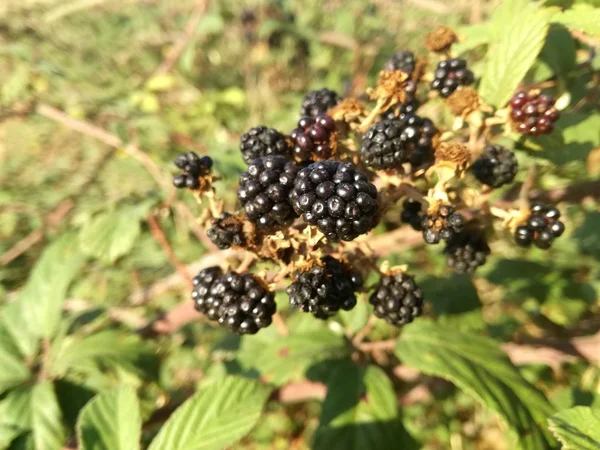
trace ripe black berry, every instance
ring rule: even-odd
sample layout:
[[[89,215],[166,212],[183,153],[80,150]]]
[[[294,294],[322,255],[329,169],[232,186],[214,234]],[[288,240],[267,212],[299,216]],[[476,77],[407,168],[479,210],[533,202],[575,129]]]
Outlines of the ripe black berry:
[[[290,144],[285,136],[277,130],[260,125],[251,129],[241,136],[240,148],[244,161],[248,163],[257,158],[270,155],[276,155],[289,156],[291,148]]]
[[[174,163],[178,168],[182,170],[183,174],[176,175],[173,179],[173,183],[176,188],[181,188],[198,189],[200,186],[200,178],[209,175],[213,164],[212,160],[209,156],[199,157],[195,152],[181,153],[174,161]]]
[[[514,153],[503,147],[498,145],[487,145],[481,156],[475,161],[471,167],[473,173],[478,180],[482,183],[495,188],[511,183],[518,171],[518,162]]]
[[[447,97],[455,91],[460,86],[466,86],[472,84],[474,80],[474,76],[471,70],[467,69],[467,62],[463,59],[457,58],[453,58],[448,60],[442,61],[438,64],[437,68],[434,73],[434,79],[431,84],[431,89],[439,91],[442,97]]]
[[[404,114],[394,119],[381,121],[371,126],[363,136],[360,149],[364,162],[375,169],[394,169],[409,161],[414,165],[419,165],[425,162],[433,156],[433,137],[437,131],[432,121],[414,114]]]
[[[291,305],[303,311],[312,313],[316,318],[325,319],[335,314],[341,309],[349,311],[356,305],[357,301],[354,291],[361,286],[362,280],[358,274],[348,270],[336,259],[330,256],[321,257],[321,265],[315,265],[308,270],[295,272],[295,280],[286,290]]]
[[[381,318],[390,324],[398,327],[409,323],[422,314],[423,302],[423,294],[421,289],[415,282],[413,277],[404,273],[400,273],[393,275],[387,275],[382,277],[375,291],[370,297],[369,301],[374,307],[374,313],[376,317]]]
[[[326,112],[338,104],[340,100],[339,96],[335,91],[325,88],[312,91],[305,96],[302,102],[300,113],[301,116],[315,117]]]
[[[422,231],[422,221],[424,215],[422,211],[422,205],[419,201],[409,198],[404,201],[403,205],[403,209],[401,215],[401,222],[410,224],[413,229],[417,231]]]
[[[233,332],[241,334],[254,334],[271,324],[273,315],[276,311],[276,305],[273,294],[266,289],[260,279],[251,274],[240,274],[228,271],[225,275],[220,268],[215,266],[200,271],[193,281],[194,285],[192,296],[196,310],[207,315],[209,319],[217,321],[220,325],[228,328]]]
[[[290,225],[297,216],[289,203],[289,195],[294,183],[297,172],[297,166],[281,155],[273,155],[253,160],[249,165],[247,171],[240,176],[240,185],[237,194],[248,219],[260,228],[267,230],[283,228]]]
[[[325,114],[321,114],[315,117],[304,116],[298,122],[297,127],[290,133],[290,137],[294,143],[293,152],[294,157],[300,161],[308,161],[316,158],[321,159],[327,159],[331,157],[333,152],[334,139],[333,134],[336,129],[335,122],[333,118]]]
[[[558,111],[554,106],[556,99],[550,95],[542,94],[538,91],[531,91],[529,92],[521,91],[516,93],[510,102],[511,111],[510,115],[513,123],[521,134],[536,136],[542,134],[548,134],[552,132],[554,128],[554,124],[560,116]]]
[[[555,238],[561,236],[565,230],[565,226],[563,222],[559,220],[560,216],[560,211],[556,208],[552,206],[537,203],[531,206],[531,213],[525,223],[517,227],[515,231],[515,240],[517,244],[523,247],[529,247],[532,243],[541,249],[546,249],[550,248]]]
[[[480,266],[485,264],[487,257],[490,253],[490,249],[482,232],[473,230],[465,230],[457,235],[450,241],[448,242],[444,252],[446,256],[446,261],[448,266],[458,273],[472,273]]]
[[[310,224],[316,226],[328,239],[350,241],[362,234],[366,233],[376,224],[378,211],[377,190],[375,186],[369,182],[366,175],[356,169],[353,164],[330,160],[322,162],[313,163],[299,171],[290,198],[295,211],[303,216],[304,220]]]
[[[211,241],[220,249],[227,249],[233,246],[242,247],[246,245],[246,237],[243,231],[243,223],[240,217],[224,212],[220,218],[213,220],[210,228],[208,229],[207,234]]]
[[[415,58],[413,53],[407,50],[397,51],[392,57],[390,57],[387,61],[384,66],[384,70],[389,71],[402,71],[410,75],[411,75],[415,68]]]
[[[459,213],[454,211],[454,208],[450,205],[442,205],[435,211],[424,216],[421,225],[425,242],[429,244],[437,244],[442,240],[449,241],[454,238],[456,234],[462,232],[465,222],[464,217]]]

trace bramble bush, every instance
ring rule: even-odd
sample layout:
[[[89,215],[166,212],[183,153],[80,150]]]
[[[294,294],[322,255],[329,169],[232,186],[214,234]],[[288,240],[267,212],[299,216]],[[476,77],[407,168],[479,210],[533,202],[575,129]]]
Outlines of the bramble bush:
[[[165,450],[242,448],[401,449],[600,449],[600,324],[598,320],[600,193],[600,8],[593,2],[507,0],[495,5],[475,1],[484,21],[459,9],[452,14],[397,7],[359,2],[267,3],[243,9],[234,1],[113,6],[101,12],[49,2],[38,5],[11,5],[0,13],[1,60],[8,70],[0,70],[1,206],[0,243],[0,449]],[[410,31],[407,10],[429,28]],[[175,22],[181,34],[163,31]]]

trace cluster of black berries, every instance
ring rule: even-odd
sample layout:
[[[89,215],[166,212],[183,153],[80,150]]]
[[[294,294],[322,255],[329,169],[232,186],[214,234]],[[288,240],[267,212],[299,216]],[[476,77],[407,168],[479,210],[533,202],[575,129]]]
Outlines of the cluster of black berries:
[[[240,148],[244,161],[248,163],[257,158],[265,156],[276,155],[289,156],[291,147],[287,137],[275,129],[270,128],[260,125],[251,129],[241,136]]]
[[[211,241],[220,249],[227,249],[232,246],[243,247],[246,245],[246,237],[243,231],[243,223],[240,217],[239,217],[226,212],[221,215],[221,217],[213,220],[210,228],[208,229],[207,234]]]
[[[332,155],[334,142],[332,142],[332,136],[336,129],[334,118],[325,114],[320,114],[315,117],[306,116],[301,118],[298,122],[297,127],[290,133],[290,137],[294,143],[293,152],[294,157],[299,161],[307,161],[315,159],[329,159]]]
[[[312,313],[316,318],[326,319],[338,312],[340,309],[348,311],[355,307],[357,300],[354,292],[362,286],[362,279],[358,273],[348,270],[336,259],[330,256],[321,257],[321,264],[315,265],[307,271],[295,272],[295,281],[285,290],[289,297],[290,304],[304,312]]]
[[[297,165],[280,155],[271,155],[253,160],[249,165],[247,171],[242,173],[240,177],[240,184],[237,194],[248,219],[260,228],[268,230],[284,228],[290,225],[297,216],[289,202],[289,197],[297,172]]]
[[[404,163],[409,162],[415,166],[420,165],[433,157],[433,138],[437,131],[432,121],[414,114],[404,114],[397,118],[381,121],[371,126],[363,136],[360,149],[363,160],[369,166],[375,169],[397,169]]]
[[[472,164],[471,169],[476,178],[482,183],[495,188],[511,183],[514,179],[518,171],[518,162],[514,153],[504,147],[497,145],[487,145],[484,150],[481,156]]]
[[[459,213],[454,211],[454,208],[450,205],[440,205],[436,212],[427,214],[423,217],[421,225],[424,239],[427,244],[437,244],[442,240],[449,241],[454,238],[456,234],[462,232],[465,222],[464,217]]]
[[[401,71],[409,75],[411,75],[415,68],[416,63],[414,54],[410,51],[406,50],[402,50],[397,52],[387,60],[384,66],[384,70],[389,71]]]
[[[519,133],[535,136],[542,134],[548,134],[552,132],[554,128],[554,124],[559,118],[559,112],[554,106],[556,99],[550,95],[542,94],[538,91],[531,91],[529,92],[521,91],[516,93],[510,102],[511,111],[510,115],[513,122],[516,126]]]
[[[183,174],[176,175],[173,179],[173,185],[177,188],[181,188],[198,189],[200,186],[200,178],[209,175],[213,164],[212,160],[209,156],[200,157],[194,152],[182,153],[174,160],[174,164],[183,171]]]
[[[376,224],[378,212],[377,190],[375,186],[369,182],[365,174],[357,170],[353,164],[331,160],[313,163],[299,171],[290,196],[294,209],[308,223],[316,226],[328,239],[349,241],[367,232]]]
[[[387,275],[382,277],[375,291],[370,297],[369,301],[374,307],[374,315],[379,318],[383,319],[390,324],[396,326],[401,326],[409,323],[422,314],[423,310],[423,294],[421,289],[415,282],[413,277],[404,273],[399,273],[394,275]]]
[[[271,325],[273,315],[276,311],[276,305],[273,294],[266,289],[260,279],[250,274],[240,274],[233,272],[223,273],[219,267],[214,266],[200,271],[193,281],[194,285],[192,296],[194,306],[197,311],[207,315],[209,319],[217,321],[221,326],[226,327],[233,332],[243,334],[255,334],[260,329]]]
[[[415,99],[404,102],[394,106],[385,111],[382,115],[382,120],[391,119],[402,117],[407,114],[416,114],[416,112],[419,107],[419,102]]]
[[[561,236],[565,230],[565,226],[563,222],[559,220],[560,216],[559,210],[555,207],[537,203],[531,206],[531,214],[523,225],[517,226],[515,233],[515,239],[517,244],[523,247],[529,247],[532,243],[541,249],[546,249],[550,248],[555,238]]]
[[[422,211],[422,204],[418,201],[411,198],[407,198],[403,204],[403,208],[401,214],[401,221],[410,225],[414,230],[418,231],[422,231],[423,229],[422,225],[424,214]]]
[[[439,91],[440,95],[443,97],[448,97],[460,86],[466,86],[472,84],[474,80],[473,72],[467,68],[467,64],[466,60],[459,58],[454,58],[442,61],[438,65],[434,73],[434,79],[431,83],[431,89]]]
[[[315,117],[325,113],[330,109],[334,107],[339,103],[340,99],[339,95],[335,91],[325,88],[312,91],[307,94],[304,98],[301,105],[300,114],[301,116],[310,117]]]
[[[484,265],[490,253],[490,249],[482,232],[473,230],[465,230],[457,235],[447,243],[444,253],[446,257],[447,266],[451,268],[458,273],[472,273],[480,266]]]

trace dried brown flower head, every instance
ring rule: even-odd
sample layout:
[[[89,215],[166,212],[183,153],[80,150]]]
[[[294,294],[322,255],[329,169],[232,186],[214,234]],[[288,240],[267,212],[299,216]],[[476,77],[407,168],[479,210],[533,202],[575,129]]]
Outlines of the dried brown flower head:
[[[442,25],[437,28],[431,32],[426,36],[426,48],[434,52],[445,52],[450,49],[451,45],[458,40],[456,33],[450,28],[446,26]]]
[[[452,93],[446,100],[446,104],[451,111],[456,116],[460,116],[464,117],[476,110],[480,107],[480,101],[479,96],[476,90],[470,87],[461,87]]]

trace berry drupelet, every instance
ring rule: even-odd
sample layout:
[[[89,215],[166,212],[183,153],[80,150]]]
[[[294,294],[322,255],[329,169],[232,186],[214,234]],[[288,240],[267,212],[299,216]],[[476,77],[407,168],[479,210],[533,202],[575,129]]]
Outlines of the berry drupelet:
[[[240,148],[244,161],[248,164],[253,160],[260,157],[272,155],[280,155],[289,157],[291,149],[291,145],[287,137],[275,129],[269,128],[261,125],[251,129],[241,136],[240,144]]]
[[[219,267],[214,266],[200,271],[193,280],[194,286],[192,294],[195,309],[233,332],[241,334],[254,334],[271,324],[273,315],[276,311],[276,305],[273,294],[266,289],[260,279],[251,274],[239,274],[231,271],[224,274]]]
[[[375,169],[385,169],[390,170],[399,168],[403,163],[408,162],[414,165],[420,165],[433,157],[433,138],[437,131],[432,121],[414,114],[402,114],[400,117],[379,122],[371,126],[363,136],[360,149],[364,162],[369,166]]]
[[[400,273],[393,275],[387,275],[382,277],[375,291],[370,297],[369,301],[374,307],[374,315],[379,318],[383,319],[390,324],[398,327],[409,323],[422,314],[423,308],[423,294],[421,289],[415,282],[413,277],[404,273]]]
[[[213,163],[212,159],[207,156],[199,157],[195,152],[181,153],[174,161],[174,163],[183,173],[175,176],[173,179],[173,185],[177,188],[182,188],[197,189],[201,186],[200,179],[210,174]]]
[[[491,252],[484,235],[480,230],[465,230],[457,235],[449,242],[444,250],[447,266],[451,268],[458,273],[472,273],[479,267],[485,264],[487,257]]]
[[[409,198],[404,201],[402,210],[401,215],[401,221],[410,225],[414,230],[419,231],[423,231],[422,225],[423,217],[424,215],[422,211],[422,205],[419,201]]]
[[[476,178],[482,183],[491,187],[496,188],[511,183],[514,179],[518,171],[518,162],[514,153],[504,147],[497,145],[487,145],[479,158],[472,164],[471,169]]]
[[[467,69],[467,63],[464,59],[458,58],[452,58],[439,63],[434,73],[434,79],[431,83],[431,89],[439,91],[440,95],[443,97],[448,97],[460,86],[466,86],[472,84],[474,80],[474,76],[471,70]]]
[[[459,213],[454,211],[454,208],[450,205],[440,205],[436,212],[426,214],[423,218],[421,223],[423,235],[425,242],[429,244],[438,244],[440,240],[449,241],[454,238],[456,234],[462,232],[465,222],[464,217]]]
[[[246,245],[246,237],[243,231],[243,223],[240,217],[224,212],[221,217],[212,221],[211,227],[207,230],[207,234],[210,240],[220,249],[227,249],[232,246],[243,247]]]
[[[522,91],[516,93],[510,102],[510,117],[518,132],[522,134],[535,136],[543,134],[548,134],[552,132],[554,128],[554,123],[558,120],[560,115],[558,111],[554,106],[556,101],[554,97],[533,90],[528,92]]]
[[[376,224],[378,213],[377,188],[369,182],[365,174],[357,170],[353,164],[330,160],[322,162],[316,162],[299,171],[290,198],[295,211],[308,223],[317,227],[328,239],[350,241],[362,234],[366,233]]]
[[[289,195],[294,183],[297,172],[297,167],[294,163],[279,155],[273,155],[253,160],[249,165],[247,171],[240,176],[240,184],[237,194],[245,212],[246,217],[260,228],[266,230],[280,229],[290,225],[297,216],[289,203]]]
[[[300,116],[315,117],[327,112],[330,109],[334,107],[340,102],[340,98],[336,91],[325,88],[312,91],[307,94],[304,98],[301,105]]]
[[[293,156],[299,161],[309,161],[315,159],[329,159],[332,155],[335,143],[333,141],[336,128],[334,118],[325,114],[321,114],[315,117],[304,116],[298,122],[297,127],[289,134],[294,144],[293,151]]]
[[[345,268],[340,261],[330,256],[321,257],[321,264],[315,265],[308,270],[295,272],[295,281],[285,290],[289,297],[290,304],[304,312],[310,312],[318,319],[326,319],[338,312],[340,309],[349,311],[358,303],[354,292],[363,284],[360,275]]]
[[[525,223],[517,227],[515,233],[515,239],[517,244],[523,247],[528,247],[532,244],[541,249],[546,249],[550,248],[554,240],[562,235],[565,230],[565,226],[563,222],[559,220],[560,216],[559,210],[552,206],[537,203],[531,206],[531,213]]]
[[[406,50],[402,50],[397,52],[387,60],[384,66],[384,70],[389,71],[401,71],[411,75],[415,68],[416,63],[414,54],[410,51]]]

